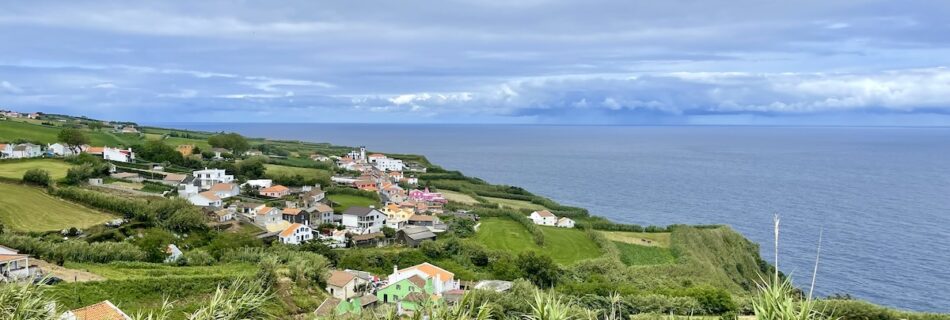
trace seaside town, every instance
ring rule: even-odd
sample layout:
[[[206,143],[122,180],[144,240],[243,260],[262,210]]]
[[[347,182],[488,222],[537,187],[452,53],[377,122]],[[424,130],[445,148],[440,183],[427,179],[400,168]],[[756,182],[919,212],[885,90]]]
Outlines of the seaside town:
[[[108,165],[107,175],[91,177],[77,184],[119,194],[156,196],[127,187],[134,185],[152,185],[168,187],[157,196],[183,199],[206,214],[208,224],[216,229],[251,228],[254,237],[268,243],[297,246],[315,242],[335,250],[346,250],[354,248],[418,247],[428,241],[435,240],[458,225],[478,230],[480,217],[469,210],[450,210],[445,207],[450,202],[444,195],[420,184],[417,175],[425,174],[428,168],[420,163],[393,158],[381,153],[369,153],[364,146],[341,154],[306,154],[308,161],[334,166],[346,174],[333,174],[328,186],[318,184],[293,186],[281,185],[273,179],[240,179],[223,168],[206,167],[188,172],[166,168],[172,164],[151,162],[136,155],[141,151],[127,146],[56,143],[38,144],[27,142],[8,141],[0,144],[0,159],[8,161],[25,161],[31,159],[62,159],[80,156],[99,158]],[[423,303],[455,303],[469,290],[487,290],[502,292],[512,287],[512,281],[486,279],[477,281],[458,278],[455,274],[429,262],[411,266],[393,266],[391,274],[375,274],[360,270],[331,270],[326,279],[326,298],[313,313],[320,316],[358,314],[363,310],[384,304],[392,305],[399,314],[410,314]],[[0,282],[17,281],[62,281],[33,263],[36,259],[11,248],[0,246]],[[193,143],[173,146],[182,157],[234,163],[253,157],[269,157],[261,150],[250,148],[239,151],[216,147],[201,153]],[[63,313],[62,319],[129,319],[128,315],[109,300]],[[567,217],[558,217],[548,209],[532,211],[527,217],[535,225],[556,228],[575,228],[575,221]],[[349,205],[344,208],[327,196],[326,187],[333,187],[335,193],[379,200],[378,205]],[[61,117],[48,117],[41,114],[5,111],[0,114],[7,120],[21,120],[75,122]],[[110,134],[143,135],[134,124],[103,122],[95,124]],[[174,264],[183,258],[187,250],[175,243],[166,243],[163,250],[165,263]],[[104,223],[113,229],[131,222],[127,219],[114,219]],[[61,232],[66,236],[84,236],[83,231],[74,229]],[[448,224],[443,219],[450,219],[458,223]],[[87,314],[112,315],[92,317]]]

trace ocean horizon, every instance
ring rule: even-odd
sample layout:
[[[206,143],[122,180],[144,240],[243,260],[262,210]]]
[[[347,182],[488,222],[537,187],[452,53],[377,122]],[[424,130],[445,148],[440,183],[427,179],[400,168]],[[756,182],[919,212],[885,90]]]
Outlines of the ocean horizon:
[[[950,312],[950,270],[950,239],[942,235],[950,223],[950,138],[950,128],[938,127],[663,125],[657,126],[598,125],[422,124],[222,123],[153,123],[160,126],[207,131],[234,131],[250,137],[299,140],[350,146],[366,145],[370,151],[421,154],[437,165],[494,183],[515,185],[567,205],[578,206],[615,221],[645,225],[692,224],[727,224],[760,245],[763,258],[772,262],[771,220],[774,213],[782,216],[781,271],[791,274],[797,286],[806,287],[810,281],[819,232],[823,232],[822,253],[816,288],[818,295],[846,294],[883,305],[915,311]]]

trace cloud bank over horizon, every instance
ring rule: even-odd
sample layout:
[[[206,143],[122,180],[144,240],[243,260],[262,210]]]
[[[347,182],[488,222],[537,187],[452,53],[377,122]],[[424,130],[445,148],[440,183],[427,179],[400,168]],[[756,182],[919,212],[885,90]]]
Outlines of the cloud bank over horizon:
[[[932,1],[889,2],[872,0],[771,2],[751,1],[521,1],[296,2],[279,6],[268,3],[209,1],[194,3],[146,2],[101,2],[81,4],[63,1],[0,4],[0,39],[5,45],[0,54],[0,109],[62,113],[147,122],[427,122],[494,123],[950,125],[950,26],[944,19],[950,12],[950,5]]]

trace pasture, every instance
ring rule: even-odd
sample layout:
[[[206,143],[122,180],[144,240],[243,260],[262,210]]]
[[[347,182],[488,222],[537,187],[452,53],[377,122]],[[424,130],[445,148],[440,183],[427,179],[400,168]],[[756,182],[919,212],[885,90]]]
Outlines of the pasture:
[[[31,160],[0,161],[0,177],[19,180],[22,179],[25,172],[31,169],[43,169],[50,173],[50,175],[54,180],[64,178],[67,171],[72,165],[64,161],[53,159],[35,159]]]
[[[551,227],[541,227],[545,237],[545,247],[537,246],[528,232],[520,223],[504,218],[483,218],[475,239],[489,248],[517,253],[530,250],[535,251],[551,256],[554,261],[561,264],[568,265],[581,260],[600,257],[602,253],[595,243],[582,230]]]
[[[20,185],[0,183],[0,194],[4,194],[0,199],[0,220],[7,228],[18,231],[51,231],[60,230],[72,227],[85,228],[103,223],[115,218],[112,215],[97,211],[47,195],[42,189]]]

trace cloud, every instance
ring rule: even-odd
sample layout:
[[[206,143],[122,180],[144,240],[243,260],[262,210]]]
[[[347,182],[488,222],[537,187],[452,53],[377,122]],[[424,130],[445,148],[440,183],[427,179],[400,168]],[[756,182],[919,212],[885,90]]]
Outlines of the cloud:
[[[133,3],[108,0],[86,3],[52,0],[31,2],[28,7],[15,2],[0,3],[0,43],[16,43],[0,52],[0,91],[4,105],[142,120],[174,118],[179,120],[338,121],[359,122],[369,118],[409,123],[421,119],[489,119],[493,121],[571,122],[624,121],[638,117],[671,117],[768,115],[793,117],[829,113],[947,113],[948,99],[945,66],[950,66],[950,26],[945,21],[950,5],[939,1],[911,0],[899,3],[884,0],[768,2],[753,0],[713,0],[696,2],[593,0],[584,3],[541,0],[513,1],[394,1],[322,2],[292,0],[278,7],[264,3],[217,0],[190,2],[141,1]]]
[[[20,93],[24,91],[20,88],[7,81],[0,81],[0,89],[7,92],[12,93]]]

